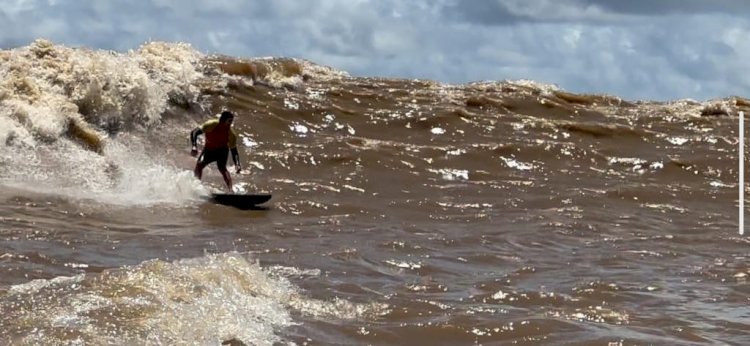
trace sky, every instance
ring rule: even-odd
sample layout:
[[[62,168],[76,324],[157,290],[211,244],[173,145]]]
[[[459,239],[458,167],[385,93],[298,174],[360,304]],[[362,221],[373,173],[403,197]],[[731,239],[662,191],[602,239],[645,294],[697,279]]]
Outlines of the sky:
[[[204,54],[222,54],[246,58],[271,56],[300,58],[348,72],[354,76],[367,76],[427,79],[454,84],[476,81],[525,79],[552,84],[571,92],[615,95],[625,99],[672,100],[687,98],[702,100],[732,96],[750,97],[750,0],[3,0],[0,6],[0,50],[27,45],[38,38],[73,47],[127,51],[150,41],[185,42]]]

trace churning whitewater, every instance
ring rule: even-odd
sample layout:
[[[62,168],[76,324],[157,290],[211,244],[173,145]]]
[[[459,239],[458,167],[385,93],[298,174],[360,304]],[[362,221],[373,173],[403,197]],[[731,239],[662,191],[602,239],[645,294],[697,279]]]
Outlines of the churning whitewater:
[[[150,42],[127,53],[67,47],[40,39],[27,46],[0,51],[0,308],[0,343],[17,345],[160,344],[303,345],[307,344],[440,345],[493,344],[745,344],[749,342],[748,237],[738,235],[738,128],[738,112],[750,112],[750,100],[733,94],[717,100],[625,100],[609,95],[579,95],[535,81],[488,81],[457,85],[421,80],[353,77],[343,71],[294,58],[253,58],[206,55],[183,43]],[[206,197],[224,184],[214,165],[206,168],[202,182],[193,178],[189,131],[224,110],[234,111],[244,172],[233,175],[237,193],[273,193],[272,201],[259,210],[239,210],[209,203]]]

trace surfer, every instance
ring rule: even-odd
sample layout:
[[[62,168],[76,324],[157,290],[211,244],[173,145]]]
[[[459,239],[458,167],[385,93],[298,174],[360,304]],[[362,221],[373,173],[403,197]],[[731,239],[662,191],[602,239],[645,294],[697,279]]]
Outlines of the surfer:
[[[228,153],[231,151],[233,161],[236,168],[236,173],[241,172],[241,165],[239,161],[239,156],[237,148],[237,135],[231,126],[234,118],[234,114],[228,111],[223,111],[218,119],[212,119],[207,121],[192,131],[190,135],[191,145],[192,143],[191,154],[194,157],[198,155],[197,140],[201,134],[205,134],[205,145],[200,155],[197,160],[194,172],[196,178],[201,179],[203,169],[212,162],[216,162],[218,169],[222,175],[227,186],[229,192],[232,192],[232,182],[231,177],[226,168]]]

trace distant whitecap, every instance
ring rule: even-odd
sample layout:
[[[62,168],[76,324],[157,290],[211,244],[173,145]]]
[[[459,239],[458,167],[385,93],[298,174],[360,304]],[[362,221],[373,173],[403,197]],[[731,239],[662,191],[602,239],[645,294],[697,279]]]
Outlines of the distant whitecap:
[[[676,137],[671,137],[666,140],[675,145],[682,145],[688,142],[690,140],[686,138]]]
[[[291,126],[290,125],[290,130],[293,132],[300,134],[307,134],[309,131],[308,127],[304,126],[306,125],[299,124],[295,124]]]
[[[520,162],[514,159],[502,157],[501,159],[503,160],[508,167],[517,169],[522,170],[532,170],[534,167],[534,165],[528,163]]]
[[[249,148],[258,146],[258,143],[254,140],[248,137],[244,137],[243,135],[242,140],[242,142],[244,146]]]

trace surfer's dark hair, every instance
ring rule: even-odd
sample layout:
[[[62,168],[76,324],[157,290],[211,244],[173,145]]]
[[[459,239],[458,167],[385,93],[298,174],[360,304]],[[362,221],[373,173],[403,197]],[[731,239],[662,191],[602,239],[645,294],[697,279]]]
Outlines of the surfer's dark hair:
[[[220,118],[219,120],[223,122],[224,121],[229,118],[233,118],[234,116],[232,112],[228,111],[223,111],[220,116]]]

